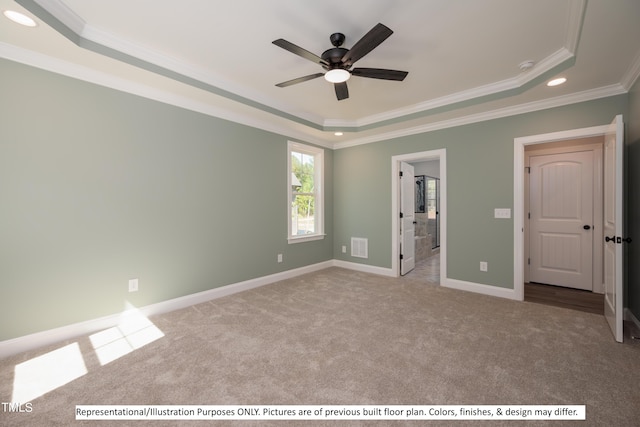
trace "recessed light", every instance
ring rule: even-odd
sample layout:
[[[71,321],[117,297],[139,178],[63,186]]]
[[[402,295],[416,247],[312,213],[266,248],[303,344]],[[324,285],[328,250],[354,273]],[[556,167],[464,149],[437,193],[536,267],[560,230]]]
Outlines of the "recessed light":
[[[335,134],[333,135],[338,136],[342,136],[343,134],[343,132],[338,131],[333,133]]]
[[[566,82],[568,80],[564,77],[559,77],[548,82],[547,85],[547,86],[551,87],[560,85]]]
[[[10,10],[6,10],[2,12],[7,18],[16,23],[29,27],[34,27],[38,24],[31,18],[19,12],[14,11]]]

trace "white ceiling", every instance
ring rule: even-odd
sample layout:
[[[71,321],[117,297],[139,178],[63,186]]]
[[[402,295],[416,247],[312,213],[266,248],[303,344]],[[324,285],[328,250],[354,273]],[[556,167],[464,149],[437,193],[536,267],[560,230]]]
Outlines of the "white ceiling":
[[[627,92],[640,73],[640,0],[348,0],[325,0],[317,2],[294,0],[235,0],[227,2],[204,0],[17,0],[0,0],[1,10],[18,10],[35,18],[39,25],[31,29],[0,19],[0,56],[63,74],[335,148],[565,104]],[[329,34],[342,31],[348,49],[379,21],[393,30],[394,34],[357,63],[356,67],[391,68],[410,72],[403,82],[353,77],[348,81],[350,99],[337,101],[332,85],[320,78],[285,88],[276,88],[275,83],[323,71],[321,67],[270,43],[281,37],[317,55],[330,48]],[[555,76],[567,76],[567,83],[552,89],[544,83]],[[521,71],[518,64],[531,60],[536,64],[527,71]],[[332,133],[338,129],[346,131],[339,137]]]

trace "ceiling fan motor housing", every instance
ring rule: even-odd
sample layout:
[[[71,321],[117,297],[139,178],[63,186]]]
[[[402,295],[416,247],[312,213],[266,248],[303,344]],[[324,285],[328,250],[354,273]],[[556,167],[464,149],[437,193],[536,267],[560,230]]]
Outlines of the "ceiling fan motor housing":
[[[341,33],[332,33],[329,38],[334,48],[326,50],[320,57],[330,65],[328,66],[322,66],[326,69],[345,68],[342,63],[342,59],[349,49],[339,47],[344,43],[346,36]]]
[[[348,51],[348,49],[337,47],[330,49],[326,50],[321,56],[322,59],[326,61],[329,65],[329,67],[325,67],[326,69],[343,68],[342,58]]]

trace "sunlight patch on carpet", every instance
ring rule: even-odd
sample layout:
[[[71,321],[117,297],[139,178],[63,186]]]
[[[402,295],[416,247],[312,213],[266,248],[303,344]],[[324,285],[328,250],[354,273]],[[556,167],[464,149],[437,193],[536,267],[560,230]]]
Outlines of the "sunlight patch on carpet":
[[[16,365],[15,370],[12,402],[26,403],[62,386],[86,374],[87,370],[78,343],[74,343]]]
[[[152,342],[164,337],[164,333],[158,328],[145,316],[140,311],[127,303],[128,309],[121,316],[120,320],[117,326],[108,329],[94,334],[89,337],[101,365],[103,366]]]

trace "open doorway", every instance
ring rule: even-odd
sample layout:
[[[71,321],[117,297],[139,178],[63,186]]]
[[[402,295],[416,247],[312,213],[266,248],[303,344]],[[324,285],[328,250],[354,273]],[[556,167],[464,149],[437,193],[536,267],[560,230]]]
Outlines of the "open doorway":
[[[525,147],[525,164],[524,179],[525,183],[524,242],[525,261],[524,266],[524,300],[594,313],[601,313],[604,304],[603,247],[603,155],[604,135],[590,137],[536,144]]]
[[[624,276],[624,257],[623,244],[631,241],[624,234],[623,213],[624,209],[623,174],[624,157],[623,153],[624,143],[624,125],[622,115],[617,115],[609,125],[591,127],[516,138],[514,140],[514,288],[516,299],[524,300],[525,268],[526,260],[524,255],[525,195],[525,180],[524,167],[526,146],[561,141],[604,136],[603,189],[603,223],[594,225],[601,227],[605,238],[597,244],[603,245],[604,306],[603,313],[617,342],[623,342],[623,301],[622,297]]]
[[[403,253],[407,248],[402,246],[411,243],[412,247],[408,252],[415,258],[416,271],[411,272],[412,276],[419,275],[428,277],[430,282],[443,283],[446,276],[446,150],[443,149],[392,156],[392,271],[394,276],[399,277],[403,271]],[[404,165],[408,164],[413,171],[410,188],[415,193],[411,195],[411,208],[402,208],[402,183],[401,172]],[[413,235],[409,240],[403,233],[403,219],[406,220],[403,210],[411,209],[411,216],[414,223]],[[421,180],[425,194],[420,194],[419,189]]]

